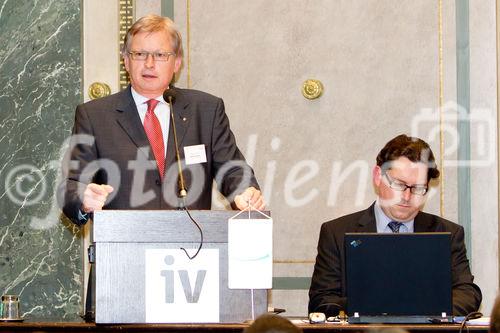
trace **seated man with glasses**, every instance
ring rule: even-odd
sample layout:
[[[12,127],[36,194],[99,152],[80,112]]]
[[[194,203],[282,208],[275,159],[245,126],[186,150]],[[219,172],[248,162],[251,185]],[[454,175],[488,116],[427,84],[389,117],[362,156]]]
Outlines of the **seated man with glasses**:
[[[450,232],[452,239],[452,263],[453,315],[465,315],[479,308],[482,298],[481,292],[478,286],[474,284],[466,253],[463,227],[438,216],[422,212],[430,180],[440,177],[434,156],[428,144],[421,139],[400,135],[387,143],[378,155],[372,174],[374,187],[378,198],[368,209],[329,221],[322,225],[317,250],[317,256],[309,292],[309,312],[325,312],[329,317],[344,309],[346,305],[344,271],[344,234],[360,232],[396,233],[401,232]]]

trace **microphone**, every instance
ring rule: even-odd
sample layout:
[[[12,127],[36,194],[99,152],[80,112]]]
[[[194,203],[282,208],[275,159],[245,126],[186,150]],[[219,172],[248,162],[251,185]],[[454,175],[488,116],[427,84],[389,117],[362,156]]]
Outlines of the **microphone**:
[[[176,98],[177,92],[172,86],[164,91],[163,96],[164,100],[169,103],[170,107],[170,112],[173,130],[174,137],[174,141],[176,157],[178,167],[179,181],[179,196],[184,199],[187,195],[187,191],[185,187],[179,151],[174,115],[174,110],[173,106],[175,102]]]
[[[164,100],[168,102],[171,106],[176,100],[177,92],[174,87],[170,87],[164,91],[163,96]]]

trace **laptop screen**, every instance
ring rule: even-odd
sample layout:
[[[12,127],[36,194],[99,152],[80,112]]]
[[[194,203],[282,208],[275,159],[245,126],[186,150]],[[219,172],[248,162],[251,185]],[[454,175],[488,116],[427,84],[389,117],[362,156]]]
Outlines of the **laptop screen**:
[[[397,234],[367,233],[347,233],[345,237],[345,248],[347,312],[350,317],[356,314],[363,316],[441,316],[443,312],[450,316],[452,311],[451,264],[451,233],[401,233]]]

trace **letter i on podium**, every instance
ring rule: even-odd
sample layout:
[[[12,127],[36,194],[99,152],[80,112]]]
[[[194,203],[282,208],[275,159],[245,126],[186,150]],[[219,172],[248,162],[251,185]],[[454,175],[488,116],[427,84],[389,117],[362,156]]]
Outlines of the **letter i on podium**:
[[[249,210],[243,210],[228,220],[228,288],[233,289],[272,289],[272,264],[273,260],[272,251],[272,235],[273,223],[271,217],[258,210],[252,211],[261,215],[260,218],[252,218]],[[244,213],[248,211],[248,219]]]

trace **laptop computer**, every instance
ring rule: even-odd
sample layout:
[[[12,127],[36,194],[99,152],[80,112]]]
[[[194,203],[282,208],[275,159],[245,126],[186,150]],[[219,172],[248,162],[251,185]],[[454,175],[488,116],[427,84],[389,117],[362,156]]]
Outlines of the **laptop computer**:
[[[394,234],[372,233],[347,233],[344,238],[345,244],[345,263],[347,307],[347,313],[350,323],[452,323],[451,241],[451,233],[404,233]]]

